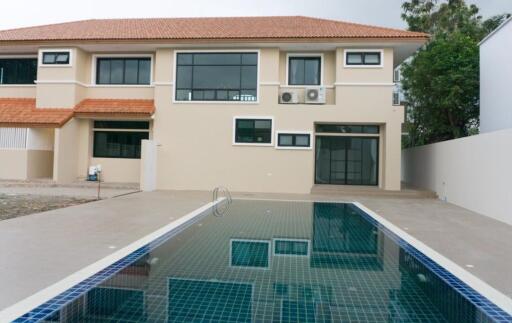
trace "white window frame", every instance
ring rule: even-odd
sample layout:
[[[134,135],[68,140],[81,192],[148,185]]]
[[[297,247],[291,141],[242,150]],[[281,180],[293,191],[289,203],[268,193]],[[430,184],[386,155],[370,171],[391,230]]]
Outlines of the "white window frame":
[[[132,53],[126,54],[118,53],[113,54],[93,54],[92,57],[91,70],[91,74],[90,87],[104,87],[108,88],[115,87],[125,88],[123,87],[138,88],[148,88],[154,86],[154,79],[153,81],[154,73],[154,54],[143,53],[139,54]],[[150,84],[96,84],[97,68],[97,64],[98,58],[150,58]]]
[[[28,54],[26,55],[0,55],[0,59],[15,59],[32,58],[36,58],[39,62],[38,55],[39,54]],[[0,82],[0,87],[34,87],[36,86],[37,80],[35,80],[36,83],[34,84],[1,84]]]
[[[274,117],[272,116],[234,116],[233,118],[232,135],[232,145],[235,146],[254,146],[273,147],[274,145],[274,136],[275,124]],[[236,142],[236,120],[240,120],[241,119],[247,119],[251,120],[254,119],[258,119],[271,120],[271,142],[269,143],[240,143]]]
[[[304,239],[284,238],[273,238],[272,241],[273,241],[272,246],[272,254],[273,256],[282,257],[310,257],[311,253],[311,241],[308,239]],[[305,255],[283,254],[276,254],[275,252],[276,246],[276,242],[278,241],[299,242],[303,243],[303,242],[307,243],[307,254]]]
[[[324,66],[324,54],[322,53],[287,53],[286,58],[286,77],[285,75],[286,83],[286,87],[295,88],[300,88],[319,87],[324,86],[324,77],[325,73]],[[320,76],[320,84],[318,85],[290,85],[289,82],[289,66],[290,58],[294,58],[292,57],[319,57],[321,62],[320,71],[321,75]]]
[[[228,104],[259,104],[260,100],[260,80],[261,56],[260,49],[210,49],[212,50],[204,49],[188,49],[184,50],[175,50],[174,53],[173,73],[172,92],[173,90],[172,99],[172,104],[215,104],[219,105]],[[176,100],[176,90],[177,68],[177,55],[181,53],[257,53],[257,72],[256,101],[204,101],[196,100],[186,101]]]
[[[50,68],[63,68],[72,67],[74,62],[74,50],[71,48],[46,48],[44,49],[40,49],[38,53],[38,65],[39,67]],[[52,53],[54,52],[68,52],[69,54],[69,63],[67,64],[44,64],[43,61],[43,57],[44,53]]]
[[[311,131],[299,131],[295,130],[291,131],[281,130],[276,130],[275,135],[275,149],[284,150],[311,150],[313,147],[313,132]],[[279,146],[279,134],[296,134],[309,135],[310,137],[309,145],[308,147],[286,146]]]
[[[370,69],[375,68],[383,68],[384,66],[384,50],[382,49],[345,49],[343,52],[343,58],[344,68],[366,68]],[[376,53],[374,52],[380,53],[380,64],[378,65],[348,65],[347,62],[347,54],[352,52],[367,52]]]
[[[399,65],[398,67],[394,69],[393,74],[393,79],[394,83],[400,83],[401,81],[401,69]]]

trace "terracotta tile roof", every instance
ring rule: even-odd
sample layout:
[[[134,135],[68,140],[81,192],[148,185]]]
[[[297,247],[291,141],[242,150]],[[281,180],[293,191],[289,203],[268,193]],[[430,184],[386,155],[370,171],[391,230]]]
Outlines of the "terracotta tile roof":
[[[35,99],[19,98],[2,98],[0,101],[0,126],[19,127],[45,127],[52,128],[59,127],[66,123],[73,115],[73,110],[71,109],[52,108],[36,109]]]
[[[0,98],[0,127],[34,127],[57,128],[62,126],[74,116],[89,117],[95,116],[102,117],[149,117],[154,113],[155,109],[153,100],[102,99],[86,99],[79,103],[74,109],[54,108],[36,108],[36,104],[35,99],[27,98]]]
[[[300,16],[274,16],[272,17],[227,17],[205,18],[168,18],[88,20],[7,30],[0,31],[0,41],[48,41],[71,40],[234,40],[254,39],[259,40],[292,39],[306,39],[385,38],[413,38],[427,39],[427,34],[346,22]]]
[[[155,110],[154,101],[152,100],[117,99],[85,99],[78,104],[74,109],[75,116],[89,116],[93,115],[104,116],[112,116],[147,117],[152,115]]]

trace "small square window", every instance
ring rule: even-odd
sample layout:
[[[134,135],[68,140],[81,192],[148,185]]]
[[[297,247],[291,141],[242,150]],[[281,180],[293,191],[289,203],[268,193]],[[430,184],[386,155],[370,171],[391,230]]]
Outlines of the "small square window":
[[[380,53],[365,53],[364,58],[364,63],[367,65],[379,65],[380,63]]]
[[[68,65],[70,62],[70,52],[43,52],[42,63],[44,65]]]
[[[347,64],[352,65],[359,65],[363,63],[363,58],[361,53],[347,53],[347,58],[346,60]]]

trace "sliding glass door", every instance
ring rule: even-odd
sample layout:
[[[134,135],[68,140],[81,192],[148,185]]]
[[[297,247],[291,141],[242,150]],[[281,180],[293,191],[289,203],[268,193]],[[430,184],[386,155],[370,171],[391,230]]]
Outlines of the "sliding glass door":
[[[378,137],[327,136],[316,136],[316,150],[315,183],[320,184],[351,185],[378,185],[378,145],[379,141]]]

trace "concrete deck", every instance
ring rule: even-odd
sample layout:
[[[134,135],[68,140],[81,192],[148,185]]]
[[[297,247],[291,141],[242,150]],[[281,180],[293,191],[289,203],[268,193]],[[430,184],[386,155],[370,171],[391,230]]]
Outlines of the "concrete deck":
[[[0,310],[5,308],[57,282],[82,268],[97,261],[188,213],[211,201],[211,192],[160,191],[149,193],[139,193],[0,222],[0,253],[3,259],[0,263]],[[232,195],[237,198],[255,198],[335,201],[358,201],[461,266],[504,294],[512,297],[512,226],[491,219],[450,204],[435,199],[380,196],[342,195],[250,194],[238,193]]]

